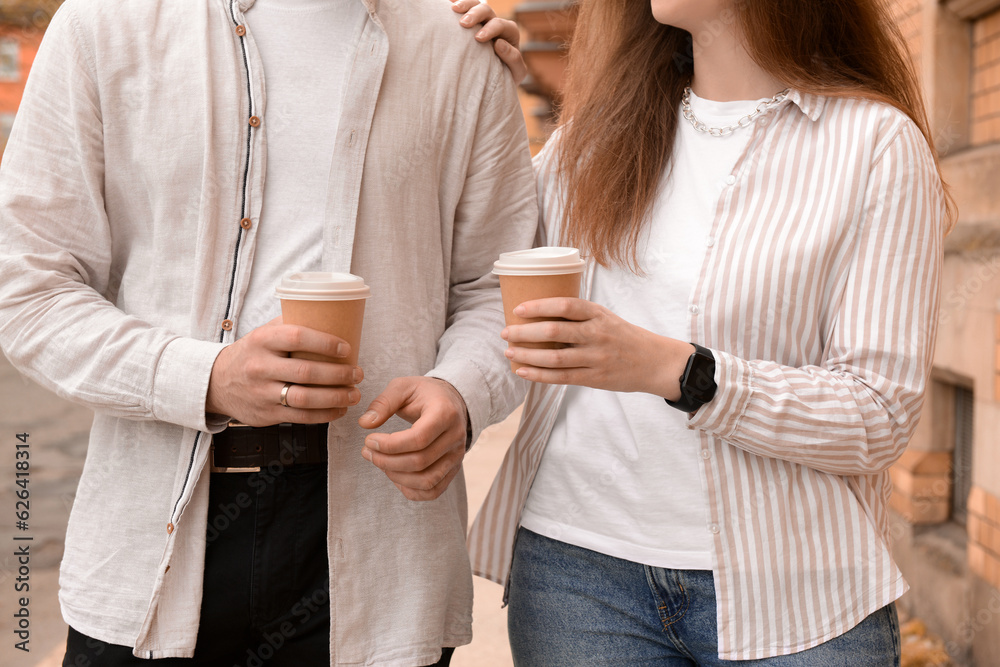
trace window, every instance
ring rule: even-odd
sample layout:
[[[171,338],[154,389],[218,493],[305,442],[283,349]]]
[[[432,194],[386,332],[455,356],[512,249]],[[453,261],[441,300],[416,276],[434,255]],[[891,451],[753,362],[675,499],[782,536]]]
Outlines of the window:
[[[20,81],[20,45],[18,41],[7,38],[0,38],[0,81],[5,82],[16,82]]]
[[[973,420],[973,392],[965,387],[954,386],[954,432],[952,517],[955,521],[964,525],[967,518],[967,503],[972,484]]]

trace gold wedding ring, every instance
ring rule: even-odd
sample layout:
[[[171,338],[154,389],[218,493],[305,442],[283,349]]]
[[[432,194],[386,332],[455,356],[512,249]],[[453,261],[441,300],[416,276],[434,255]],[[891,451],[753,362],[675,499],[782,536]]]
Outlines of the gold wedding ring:
[[[290,387],[294,384],[288,381],[283,387],[280,394],[280,404],[285,407],[290,407],[287,402],[287,394]]]

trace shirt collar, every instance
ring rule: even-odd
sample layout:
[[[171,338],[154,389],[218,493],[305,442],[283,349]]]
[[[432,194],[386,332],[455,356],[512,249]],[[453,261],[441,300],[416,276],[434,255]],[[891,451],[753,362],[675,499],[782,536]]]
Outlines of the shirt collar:
[[[821,116],[827,101],[826,97],[808,93],[804,93],[795,89],[791,89],[787,98],[793,103],[812,121],[817,121]]]

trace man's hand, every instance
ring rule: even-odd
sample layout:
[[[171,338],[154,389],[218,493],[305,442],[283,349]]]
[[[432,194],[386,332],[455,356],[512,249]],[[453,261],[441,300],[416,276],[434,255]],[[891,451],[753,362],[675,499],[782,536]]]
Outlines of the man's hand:
[[[367,429],[378,428],[395,413],[412,424],[411,428],[394,433],[374,433],[366,438],[362,456],[384,471],[406,498],[416,501],[434,500],[443,493],[460,470],[466,449],[468,414],[464,399],[452,385],[442,380],[428,377],[407,377],[394,379],[380,395],[373,400],[368,410],[359,420],[359,425]]]
[[[350,351],[347,342],[332,335],[305,327],[281,324],[279,318],[254,330],[223,350],[218,356],[212,369],[205,412],[223,415],[253,426],[266,426],[285,422],[305,424],[330,422],[345,415],[348,407],[360,402],[360,392],[353,386],[363,380],[362,369],[344,364],[289,358],[290,352],[307,352],[334,358],[345,358]],[[281,404],[282,391],[286,383],[292,383],[285,395],[287,407]]]

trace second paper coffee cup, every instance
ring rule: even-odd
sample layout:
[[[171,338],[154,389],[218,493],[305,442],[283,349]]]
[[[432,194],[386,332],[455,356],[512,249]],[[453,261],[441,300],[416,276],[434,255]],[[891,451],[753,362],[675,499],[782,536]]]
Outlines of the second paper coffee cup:
[[[283,323],[303,326],[329,333],[342,339],[350,345],[350,355],[346,358],[333,358],[307,353],[291,353],[292,357],[346,364],[357,366],[363,325],[365,302],[371,295],[370,289],[362,278],[351,274],[330,272],[294,272],[285,275],[275,289],[281,303]]]
[[[514,308],[527,301],[555,297],[579,297],[581,278],[585,266],[578,249],[563,247],[543,247],[501,254],[499,260],[495,262],[493,273],[499,276],[506,324],[511,325],[550,320],[557,320],[560,318],[521,318],[513,313]],[[521,347],[540,349],[557,349],[565,346],[558,343],[520,343]],[[515,371],[523,365],[511,361],[511,368]]]

